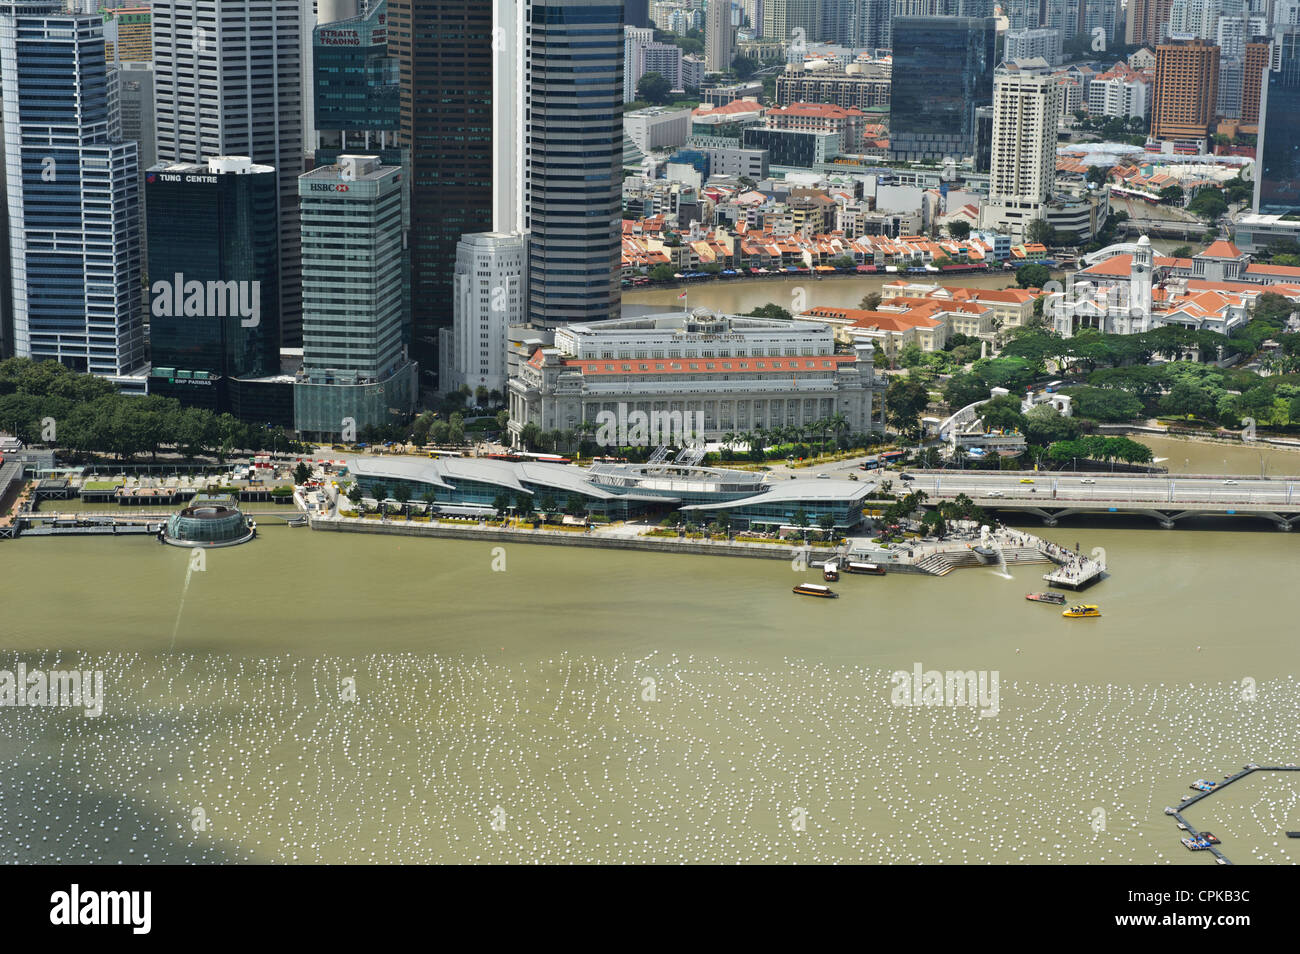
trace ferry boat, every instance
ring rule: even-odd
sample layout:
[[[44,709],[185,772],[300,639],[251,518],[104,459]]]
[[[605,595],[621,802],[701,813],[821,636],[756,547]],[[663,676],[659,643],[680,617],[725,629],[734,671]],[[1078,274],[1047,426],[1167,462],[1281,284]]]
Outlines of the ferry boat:
[[[1208,850],[1210,846],[1209,842],[1201,838],[1195,838],[1188,837],[1181,839],[1182,844],[1190,850],[1195,851],[1199,851]]]
[[[1216,787],[1217,783],[1201,779],[1199,779],[1188,787],[1198,791],[1205,792],[1211,791]]]
[[[849,562],[844,566],[847,572],[856,574],[875,575],[885,575],[886,571],[882,566],[873,563],[853,562]]]
[[[1070,618],[1086,618],[1097,617],[1101,616],[1098,606],[1091,604],[1080,604],[1069,608],[1062,613],[1063,617]]]
[[[803,583],[793,587],[793,592],[797,595],[804,595],[825,598],[837,598],[838,595],[828,587],[819,584]]]
[[[837,565],[835,561],[827,561],[823,566],[823,579],[829,582],[839,581],[839,573]]]
[[[1062,605],[1066,604],[1066,598],[1064,594],[1049,592],[1044,592],[1040,593],[1029,593],[1025,595],[1026,600],[1031,601]]]

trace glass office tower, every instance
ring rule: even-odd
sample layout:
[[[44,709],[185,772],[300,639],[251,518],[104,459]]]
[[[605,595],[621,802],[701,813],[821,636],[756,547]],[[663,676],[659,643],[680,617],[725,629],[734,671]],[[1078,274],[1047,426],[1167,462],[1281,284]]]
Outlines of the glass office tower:
[[[206,164],[162,163],[147,170],[145,178],[150,268],[151,391],[218,412],[232,411],[237,378],[270,376],[279,372],[279,312],[277,206],[278,175],[273,167],[253,164],[247,157],[220,157]]]
[[[903,17],[893,18],[893,66],[890,109],[890,155],[895,160],[941,160],[947,156],[958,160],[975,152],[976,108],[991,105],[995,62],[996,21],[990,17]]]
[[[109,377],[125,389],[140,390],[146,358],[142,309],[138,146],[113,137],[102,16],[64,13],[57,2],[0,3],[0,86],[3,90],[3,168],[8,252],[5,277],[3,351],[22,357],[56,360],[73,370]]]
[[[619,317],[620,311],[623,68],[624,12],[622,3],[605,0],[534,0],[527,9],[530,37],[525,68],[527,99],[527,225],[530,231],[529,323],[539,327]]]
[[[1258,213],[1279,215],[1300,214],[1300,31],[1278,32],[1274,39],[1275,46],[1274,62],[1279,68],[1269,70],[1261,87],[1258,163],[1256,173],[1255,208]]]

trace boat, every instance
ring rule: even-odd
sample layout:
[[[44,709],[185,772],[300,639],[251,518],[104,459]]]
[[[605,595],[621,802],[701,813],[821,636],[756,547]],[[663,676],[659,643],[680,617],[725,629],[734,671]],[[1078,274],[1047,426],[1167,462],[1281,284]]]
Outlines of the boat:
[[[1063,617],[1070,618],[1085,618],[1098,617],[1101,615],[1098,606],[1091,604],[1080,604],[1069,608],[1062,613]]]
[[[1220,840],[1214,833],[1202,831],[1200,837],[1210,844],[1220,844]]]
[[[819,584],[803,583],[793,587],[793,592],[797,595],[804,595],[825,598],[837,598],[838,595],[828,587]]]
[[[1211,791],[1215,788],[1217,783],[1205,780],[1198,780],[1189,787],[1195,790],[1203,792],[1207,792]]]
[[[1039,593],[1029,593],[1025,595],[1026,600],[1031,601],[1062,605],[1066,604],[1066,598],[1063,594],[1051,592],[1043,592]]]
[[[1195,838],[1187,837],[1180,840],[1182,844],[1190,850],[1195,851],[1207,850],[1210,846],[1209,842],[1201,838]]]
[[[839,577],[838,567],[836,561],[827,561],[823,566],[823,579],[830,582],[838,581]]]
[[[847,572],[856,574],[875,575],[885,575],[886,571],[882,566],[873,563],[853,562],[848,562],[844,567]]]

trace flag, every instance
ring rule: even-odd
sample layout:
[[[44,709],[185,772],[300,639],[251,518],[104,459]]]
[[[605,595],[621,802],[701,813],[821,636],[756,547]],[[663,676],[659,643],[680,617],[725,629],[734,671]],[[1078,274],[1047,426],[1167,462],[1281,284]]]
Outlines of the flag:
[[[688,297],[686,291],[684,291],[676,297],[680,300],[684,300]]]

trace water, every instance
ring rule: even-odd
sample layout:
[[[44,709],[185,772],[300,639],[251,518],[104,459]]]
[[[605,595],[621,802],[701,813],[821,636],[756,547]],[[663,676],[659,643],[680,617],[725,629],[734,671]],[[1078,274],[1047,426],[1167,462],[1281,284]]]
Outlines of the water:
[[[1017,287],[1013,271],[1002,274],[986,275],[973,274],[940,276],[891,274],[870,276],[839,276],[819,279],[809,276],[787,279],[767,279],[756,281],[733,281],[719,280],[678,288],[625,290],[622,297],[624,305],[657,305],[669,310],[681,309],[685,305],[692,308],[705,307],[728,314],[741,314],[772,302],[796,313],[819,306],[858,308],[864,295],[880,291],[885,283],[905,279],[921,282],[935,282],[942,279],[942,284],[955,287],[998,289]],[[677,298],[683,289],[689,294],[686,303]]]
[[[91,720],[71,710],[0,708],[0,757],[13,769],[0,779],[1,861],[685,861],[1210,862],[1185,851],[1162,807],[1176,802],[1195,778],[1223,776],[1247,762],[1300,761],[1300,698],[1291,583],[1295,539],[1281,532],[1134,529],[1105,519],[1041,532],[1062,546],[1104,547],[1111,576],[1089,592],[1103,618],[1065,621],[1056,607],[1025,602],[1024,591],[1043,588],[1038,567],[1017,567],[1012,581],[982,567],[944,576],[843,577],[834,602],[794,598],[790,586],[821,577],[783,562],[507,545],[505,572],[492,572],[492,544],[320,533],[269,525],[249,546],[206,552],[206,570],[189,570],[190,553],[144,539],[30,539],[0,544],[4,594],[0,668],[102,668],[108,680],[104,716]],[[1195,810],[1234,860],[1294,861],[1295,780],[1260,782],[1256,788]],[[998,714],[968,706],[920,708],[891,705],[890,673],[923,669],[998,671]]]

